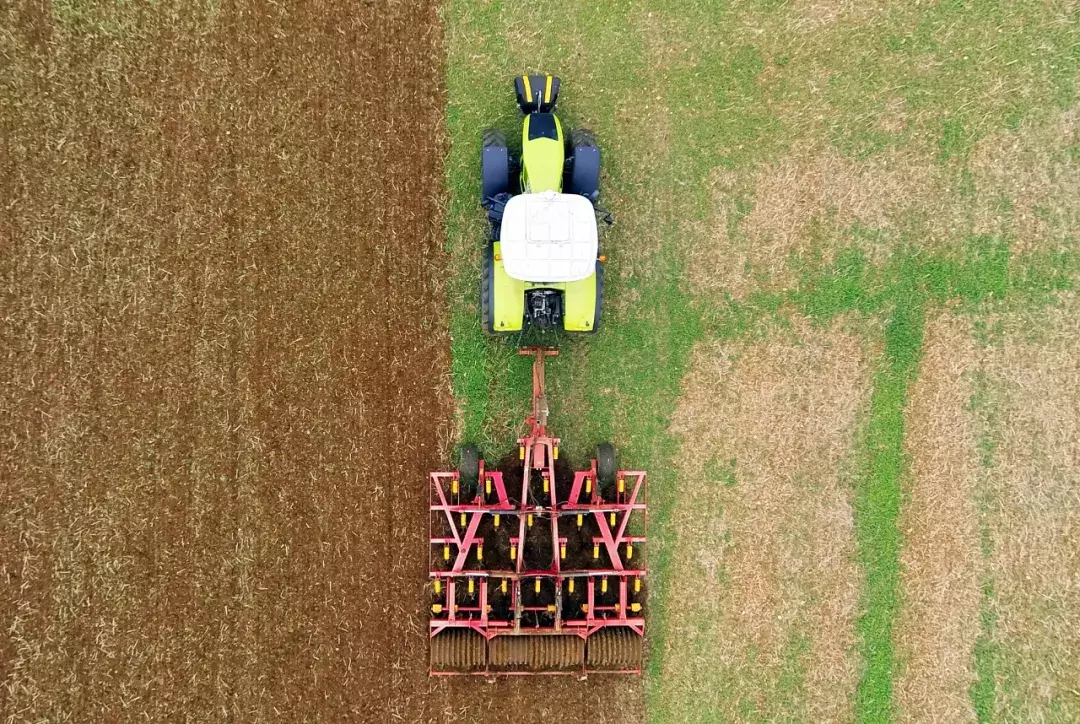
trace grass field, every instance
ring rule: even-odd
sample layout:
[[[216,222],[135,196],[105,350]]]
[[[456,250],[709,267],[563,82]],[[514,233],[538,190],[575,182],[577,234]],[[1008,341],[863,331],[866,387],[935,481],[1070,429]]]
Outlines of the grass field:
[[[452,0],[446,8],[450,152],[447,165],[453,371],[460,435],[502,452],[528,402],[527,368],[507,343],[482,338],[474,299],[484,225],[477,209],[477,132],[490,124],[511,130],[517,122],[508,77],[544,70],[562,76],[561,116],[572,125],[595,129],[605,154],[603,199],[618,221],[601,239],[608,258],[604,326],[594,338],[563,341],[564,355],[550,366],[555,425],[572,457],[602,438],[615,441],[630,466],[648,468],[651,478],[651,655],[644,696],[649,721],[895,720],[1064,721],[1080,717],[1073,670],[1053,661],[1048,631],[1067,624],[1076,577],[1075,499],[1061,500],[1054,534],[1016,539],[1003,525],[1028,526],[1051,512],[1029,501],[1032,470],[997,462],[1018,413],[1004,412],[1001,388],[1040,371],[1036,353],[989,357],[1003,345],[1003,319],[1021,318],[1051,346],[1064,344],[1053,331],[1080,270],[1077,239],[1080,144],[1075,88],[1080,62],[1080,14],[1067,2],[939,2],[611,2],[599,7]],[[837,453],[788,461],[814,419],[825,423]],[[1008,588],[1024,558],[1043,569],[1043,598]],[[1050,496],[1062,495],[1070,470],[1049,452],[1037,462]],[[814,576],[824,551],[842,551],[825,581]],[[760,391],[766,387],[789,392],[777,400]],[[1047,432],[1046,445],[1071,445]]]

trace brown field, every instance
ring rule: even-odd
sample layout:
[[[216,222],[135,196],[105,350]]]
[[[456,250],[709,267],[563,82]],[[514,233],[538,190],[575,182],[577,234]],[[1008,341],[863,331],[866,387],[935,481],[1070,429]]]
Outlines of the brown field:
[[[452,419],[442,245],[443,64],[436,6],[413,2],[339,3],[299,4],[95,4],[19,2],[2,7],[0,106],[0,295],[0,721],[458,721],[483,715],[485,721],[544,721],[569,712],[591,722],[641,719],[639,683],[631,680],[433,681],[426,676],[426,470],[445,466]]]

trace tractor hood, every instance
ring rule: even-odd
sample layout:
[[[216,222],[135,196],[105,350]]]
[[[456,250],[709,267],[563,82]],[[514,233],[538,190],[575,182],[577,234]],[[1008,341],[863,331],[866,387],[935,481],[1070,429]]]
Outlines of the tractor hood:
[[[597,224],[593,204],[583,196],[546,191],[541,193],[517,195],[506,203],[501,225],[501,253],[506,272],[512,278],[528,282],[552,283],[577,281],[588,277],[595,272],[598,247]]]

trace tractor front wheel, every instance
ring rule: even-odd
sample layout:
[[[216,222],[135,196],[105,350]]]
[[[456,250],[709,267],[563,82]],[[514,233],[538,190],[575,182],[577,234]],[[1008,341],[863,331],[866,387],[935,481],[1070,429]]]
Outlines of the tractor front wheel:
[[[488,200],[500,194],[511,192],[511,161],[505,135],[497,129],[485,129],[482,134],[481,151],[481,205],[487,204]]]
[[[569,136],[570,150],[570,162],[568,175],[564,180],[564,187],[567,193],[583,195],[596,205],[599,195],[599,184],[601,155],[594,136],[591,131],[584,129],[578,129],[571,132]]]

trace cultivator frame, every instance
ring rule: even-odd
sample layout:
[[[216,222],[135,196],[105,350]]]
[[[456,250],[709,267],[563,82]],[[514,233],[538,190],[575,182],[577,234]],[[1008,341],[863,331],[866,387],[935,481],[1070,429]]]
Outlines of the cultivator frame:
[[[640,673],[645,620],[646,472],[618,470],[612,480],[603,480],[595,457],[587,470],[556,475],[559,439],[547,433],[548,408],[545,391],[544,359],[557,354],[556,350],[532,347],[519,350],[520,354],[533,356],[533,410],[526,422],[529,433],[518,441],[521,482],[520,496],[501,470],[489,470],[481,459],[474,490],[459,472],[430,472],[430,575],[433,598],[430,626],[432,675],[482,675]]]

